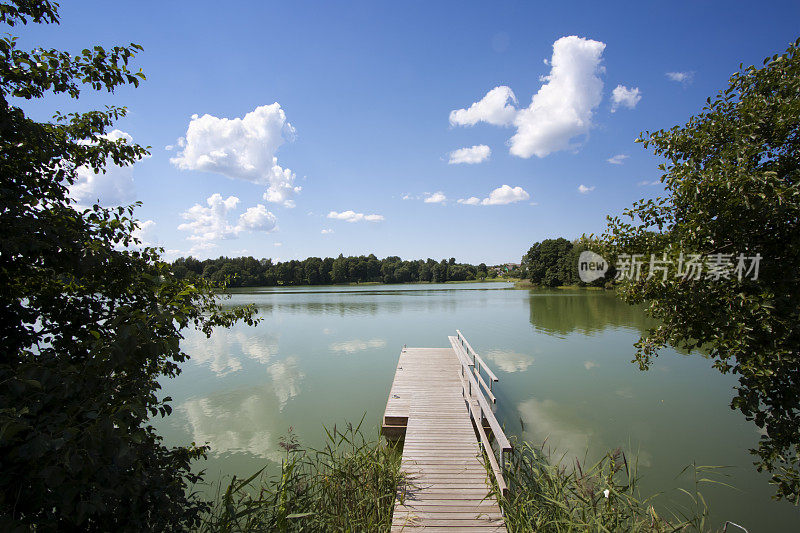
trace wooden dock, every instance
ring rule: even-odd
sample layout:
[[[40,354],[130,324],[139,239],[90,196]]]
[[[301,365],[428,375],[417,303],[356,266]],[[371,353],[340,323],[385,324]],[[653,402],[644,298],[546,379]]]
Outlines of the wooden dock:
[[[451,348],[402,348],[383,420],[383,433],[389,439],[404,439],[401,469],[407,475],[408,483],[398,489],[393,515],[392,532],[438,531],[507,532],[497,500],[490,495],[490,482],[482,455],[482,447],[487,453],[492,474],[501,491],[507,490],[502,474],[503,455],[510,450],[510,445],[495,418],[490,404],[496,401],[491,385],[498,380],[458,331],[456,336],[449,337]],[[499,464],[486,431],[492,434],[500,455]]]

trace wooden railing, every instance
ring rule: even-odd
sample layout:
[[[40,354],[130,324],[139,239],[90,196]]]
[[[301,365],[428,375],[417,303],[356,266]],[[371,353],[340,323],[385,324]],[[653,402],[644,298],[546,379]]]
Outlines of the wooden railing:
[[[511,445],[495,416],[492,407],[497,401],[492,385],[498,381],[497,377],[486,364],[480,356],[471,346],[461,332],[457,329],[457,337],[451,337],[451,343],[461,363],[461,378],[464,397],[468,407],[470,415],[475,424],[480,438],[480,442],[488,458],[495,479],[499,488],[503,495],[507,494],[508,488],[503,475],[505,467],[505,456],[512,451]],[[484,423],[488,423],[494,437],[499,453],[499,462],[495,451],[485,431]],[[482,377],[483,372],[487,375],[488,382]]]

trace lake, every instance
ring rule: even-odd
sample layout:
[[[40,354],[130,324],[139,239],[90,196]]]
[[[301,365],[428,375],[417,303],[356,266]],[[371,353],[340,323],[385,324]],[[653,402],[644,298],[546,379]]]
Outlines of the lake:
[[[710,503],[715,527],[728,519],[748,527],[750,532],[795,530],[800,520],[799,508],[769,499],[773,492],[766,476],[756,473],[748,451],[760,437],[755,426],[728,407],[736,380],[712,370],[707,359],[666,349],[647,373],[631,363],[639,335],[652,325],[639,308],[628,306],[606,291],[566,290],[515,290],[510,283],[491,283],[262,288],[235,291],[227,305],[255,304],[263,321],[255,327],[242,325],[215,331],[211,338],[189,331],[182,347],[192,356],[176,379],[163,381],[164,393],[173,398],[174,414],[155,423],[168,445],[209,443],[213,451],[203,465],[210,481],[229,474],[247,475],[266,465],[273,471],[284,455],[278,443],[291,426],[304,446],[318,446],[324,437],[323,426],[363,420],[369,434],[377,435],[401,346],[449,347],[447,337],[459,329],[497,374],[498,417],[508,434],[549,445],[571,456],[595,458],[619,446],[638,459],[644,494],[663,491],[675,502],[688,503],[673,490],[677,485],[691,489],[691,480],[679,472],[689,464],[729,466],[723,481],[737,488],[705,487],[701,490]]]

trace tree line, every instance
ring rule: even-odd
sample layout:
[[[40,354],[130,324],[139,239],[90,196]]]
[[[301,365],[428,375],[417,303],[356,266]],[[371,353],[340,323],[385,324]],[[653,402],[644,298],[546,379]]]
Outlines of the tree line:
[[[270,259],[256,259],[252,257],[223,257],[201,260],[192,257],[180,258],[172,262],[172,272],[180,279],[202,278],[217,283],[227,283],[229,287],[275,286],[280,285],[319,285],[368,282],[395,283],[466,281],[497,277],[497,272],[483,263],[476,265],[457,263],[455,258],[438,261],[429,258],[425,260],[403,260],[397,256],[390,256],[379,260],[374,254],[346,257],[341,254],[336,258],[309,257],[303,260],[293,260],[275,263]]]
[[[582,238],[571,241],[564,238],[556,238],[534,243],[521,260],[521,277],[530,280],[533,284],[551,287],[572,285],[583,286],[603,286],[611,282],[615,273],[612,266],[605,276],[588,284],[580,280],[578,270],[578,262],[580,254],[584,251],[591,249],[589,239]]]

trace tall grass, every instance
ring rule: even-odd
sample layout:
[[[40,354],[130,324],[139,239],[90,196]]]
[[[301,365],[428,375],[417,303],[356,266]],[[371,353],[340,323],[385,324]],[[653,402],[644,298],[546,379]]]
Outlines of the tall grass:
[[[356,531],[389,532],[396,489],[401,482],[400,466],[401,454],[394,447],[365,439],[361,431],[361,424],[354,426],[348,423],[343,431],[325,429],[327,440],[321,449],[303,449],[292,432],[280,444],[287,451],[278,476],[268,476],[260,471],[246,479],[233,478],[224,491],[220,489],[211,511],[206,516],[200,528],[201,532],[318,531]]]
[[[268,531],[293,532],[389,532],[396,492],[406,481],[400,471],[401,450],[377,440],[366,440],[359,425],[346,424],[344,431],[325,429],[327,440],[320,450],[302,448],[291,431],[280,443],[287,453],[278,475],[266,475],[263,469],[246,479],[233,478],[226,486],[220,484],[210,512],[206,514],[199,531],[221,533]],[[700,491],[701,485],[721,482],[712,478],[718,467],[692,465],[682,472],[690,476],[692,488],[675,490],[682,502],[666,501],[666,494],[643,497],[640,493],[636,461],[632,465],[622,451],[614,450],[592,465],[567,460],[565,455],[554,459],[550,452],[525,442],[515,442],[513,451],[506,461],[505,476],[510,491],[504,496],[499,495],[495,484],[490,496],[498,499],[509,532],[559,533],[564,532],[709,532],[708,506]],[[487,465],[487,479],[493,479]]]
[[[553,454],[542,446],[536,447],[524,442],[515,444],[513,451],[506,461],[506,481],[510,489],[506,496],[500,496],[495,485],[494,491],[503,511],[509,532],[667,532],[710,531],[708,520],[709,508],[699,488],[706,484],[725,484],[713,477],[720,467],[690,465],[681,474],[691,474],[692,489],[675,489],[681,501],[674,500],[668,501],[665,492],[645,497],[640,492],[636,461],[631,465],[625,454],[618,449],[607,454],[594,464],[567,461],[565,454],[553,460]]]

